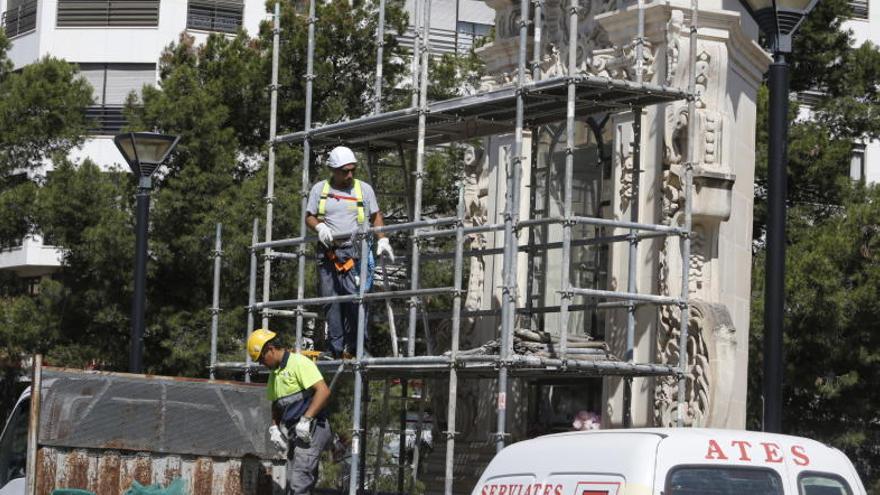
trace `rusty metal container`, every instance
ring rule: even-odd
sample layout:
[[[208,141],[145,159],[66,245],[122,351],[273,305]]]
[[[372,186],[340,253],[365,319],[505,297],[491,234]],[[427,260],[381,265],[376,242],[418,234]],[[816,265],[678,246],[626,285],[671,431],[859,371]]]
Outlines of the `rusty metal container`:
[[[185,479],[189,493],[196,495],[283,494],[285,468],[284,461],[270,445],[266,431],[272,417],[263,386],[231,382],[74,370],[46,367],[41,369],[40,396],[36,401],[38,418],[34,494],[49,495],[54,488],[81,488],[103,495],[117,495],[128,489],[134,479],[143,484],[159,483],[165,485],[177,478]]]

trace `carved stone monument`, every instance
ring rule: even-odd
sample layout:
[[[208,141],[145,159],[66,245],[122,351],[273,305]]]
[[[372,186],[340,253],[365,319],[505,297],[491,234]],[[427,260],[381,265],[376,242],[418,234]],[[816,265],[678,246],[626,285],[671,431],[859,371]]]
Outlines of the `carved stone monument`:
[[[756,94],[770,59],[754,41],[758,32],[752,22],[727,2],[700,2],[696,63],[697,109],[694,123],[689,121],[686,101],[648,107],[638,114],[577,115],[575,172],[582,195],[574,213],[630,220],[634,174],[639,173],[639,222],[682,225],[682,172],[687,156],[689,128],[696,125],[692,248],[690,260],[689,363],[691,371],[686,392],[686,423],[693,426],[744,427],[749,314]],[[577,35],[577,73],[687,88],[689,76],[691,4],[685,1],[645,2],[645,27],[641,60],[637,60],[638,6],[632,1],[581,1],[577,34],[568,32],[567,0],[545,0],[538,67],[541,79],[567,74],[568,37]],[[471,224],[500,222],[505,200],[505,169],[511,162],[512,136],[497,136],[484,140],[483,149],[473,149],[466,160],[468,217]],[[560,184],[553,188],[564,160],[559,136],[564,142],[564,124],[533,130],[525,135],[521,219],[538,209],[529,193],[541,195],[546,216],[561,211]],[[495,39],[478,52],[489,71],[480,84],[483,91],[515,82],[518,43],[519,0],[485,0],[497,12]],[[635,362],[677,363],[680,311],[675,307],[642,306],[637,311]],[[637,293],[680,294],[680,241],[678,237],[640,242],[637,259]],[[601,289],[626,290],[628,244],[616,242],[606,252],[574,251],[572,280]],[[678,390],[673,378],[633,380],[633,425],[642,426],[675,424]],[[538,266],[523,253],[518,263],[518,305],[537,300],[543,306],[558,305],[559,256],[546,256],[540,261],[542,276],[529,275],[527,268]],[[466,308],[470,310],[495,309],[500,305],[500,257],[471,258]],[[571,327],[577,332],[598,332],[617,356],[624,356],[626,312],[618,310],[598,314],[572,312]],[[602,420],[604,428],[622,424],[623,380],[604,380]],[[489,316],[471,320],[464,330],[475,344],[497,334],[497,319]],[[633,159],[633,118],[641,119],[641,170],[635,170]],[[502,234],[476,234],[471,241],[474,248],[501,248]],[[474,400],[479,412],[465,413],[491,424],[493,402]],[[558,314],[541,318],[542,331],[559,333]],[[562,229],[552,225],[540,235],[547,242],[559,242]],[[517,318],[517,327],[535,326],[535,319]],[[535,296],[536,280],[547,286]],[[575,229],[575,238],[595,234]],[[521,231],[519,243],[526,246],[529,237]],[[507,407],[517,408],[515,391]],[[550,174],[539,182],[538,173]]]

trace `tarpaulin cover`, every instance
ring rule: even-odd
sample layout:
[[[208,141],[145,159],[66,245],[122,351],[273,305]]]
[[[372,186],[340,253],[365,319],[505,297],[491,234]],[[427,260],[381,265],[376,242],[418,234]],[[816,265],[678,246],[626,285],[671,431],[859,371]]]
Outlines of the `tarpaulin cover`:
[[[163,488],[160,484],[155,484],[147,486],[142,485],[136,481],[134,481],[130,489],[125,492],[125,495],[188,495],[186,489],[186,484],[183,479],[178,478],[166,487]]]

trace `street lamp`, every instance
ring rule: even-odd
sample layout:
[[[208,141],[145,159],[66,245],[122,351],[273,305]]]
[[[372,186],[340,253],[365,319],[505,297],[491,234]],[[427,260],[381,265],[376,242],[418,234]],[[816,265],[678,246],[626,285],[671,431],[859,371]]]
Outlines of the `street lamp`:
[[[769,66],[768,81],[769,90],[768,147],[768,188],[767,192],[768,210],[766,242],[765,286],[763,384],[763,430],[770,432],[782,432],[783,332],[786,199],[789,78],[789,66],[785,57],[791,50],[791,38],[817,0],[740,0],[768,39],[773,55],[773,63]]]
[[[179,136],[172,136],[149,132],[132,132],[118,135],[113,138],[115,144],[138,179],[136,219],[136,255],[134,294],[132,305],[132,320],[129,368],[132,373],[143,373],[143,348],[145,296],[148,217],[152,177],[158,168],[167,158],[179,140]]]

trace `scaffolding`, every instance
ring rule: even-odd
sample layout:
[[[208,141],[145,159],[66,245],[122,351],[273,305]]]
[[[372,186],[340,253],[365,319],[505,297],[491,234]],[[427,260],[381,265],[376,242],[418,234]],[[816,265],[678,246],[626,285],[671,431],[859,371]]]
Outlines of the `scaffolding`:
[[[274,14],[269,155],[264,238],[258,241],[259,221],[254,220],[250,264],[248,335],[254,330],[256,314],[267,328],[271,317],[294,317],[297,350],[302,350],[304,321],[319,316],[305,309],[333,302],[352,302],[358,305],[357,347],[354,359],[317,362],[324,373],[354,373],[354,388],[349,493],[356,494],[361,486],[367,434],[361,423],[365,381],[369,379],[442,377],[449,380],[444,493],[453,493],[453,464],[456,436],[456,405],[460,376],[497,379],[495,447],[500,451],[507,441],[507,394],[509,377],[562,376],[618,376],[624,378],[624,424],[630,423],[632,377],[677,376],[679,391],[686,389],[689,292],[688,274],[695,125],[689,125],[687,158],[683,166],[684,216],[680,226],[641,222],[639,210],[641,161],[642,111],[647,106],[687,100],[688,122],[694,122],[696,85],[697,0],[691,0],[689,72],[687,89],[644,82],[645,1],[632,2],[638,13],[634,80],[612,79],[578,72],[578,36],[568,36],[567,75],[540,80],[541,44],[544,0],[520,0],[518,61],[515,84],[494,90],[435,102],[428,102],[428,69],[431,62],[430,29],[431,0],[416,0],[415,42],[411,70],[413,90],[411,107],[385,112],[381,106],[385,0],[379,0],[379,21],[376,33],[377,58],[372,115],[313,128],[312,115],[317,0],[309,0],[304,130],[277,135],[277,113],[280,13],[276,2]],[[364,283],[357,294],[328,297],[305,297],[306,244],[318,242],[306,227],[306,203],[311,184],[309,173],[315,151],[338,143],[372,152],[378,149],[398,150],[403,161],[405,149],[415,149],[411,207],[408,221],[374,228],[367,218],[356,231],[335,233],[337,240],[354,239],[366,254],[369,235],[410,232],[409,288],[367,292]],[[506,198],[502,223],[466,226],[464,186],[459,182],[456,216],[431,218],[422,216],[426,147],[513,132],[513,151],[506,172]],[[574,215],[572,190],[576,145],[575,124],[578,116],[631,112],[633,119],[633,183],[628,220]],[[566,125],[562,215],[519,219],[524,131],[560,121]],[[549,249],[549,243],[519,245],[521,231],[558,224],[562,227],[560,306],[547,308],[517,307],[517,260],[519,252]],[[599,310],[622,309],[626,311],[626,352],[623,360],[587,358],[571,346],[570,312],[588,307]],[[681,310],[678,365],[635,362],[636,308],[643,305],[677,307]],[[276,147],[283,144],[302,146],[301,213],[299,237],[272,239]],[[627,283],[624,291],[577,287],[571,281],[573,245],[627,242]],[[639,244],[644,240],[677,236],[681,249],[681,291],[678,296],[643,293],[637,290]],[[406,349],[399,356],[373,357],[365,356],[366,303],[392,300],[407,301]],[[502,255],[501,309],[497,310],[464,311],[462,287],[465,257]],[[422,298],[439,295],[451,296],[451,340],[449,353],[417,355],[416,336]],[[515,317],[520,314],[559,312],[559,342],[552,357],[514,353]],[[459,349],[462,318],[501,313],[498,352],[474,354]],[[296,299],[271,300],[272,261],[294,261],[297,266]],[[419,265],[424,259],[453,258],[452,287],[421,287]],[[211,369],[244,369],[246,380],[258,367],[247,358],[244,363],[217,363],[216,354],[217,280],[219,276],[220,226],[217,233]],[[465,249],[465,235],[492,232],[503,232],[504,248]],[[454,252],[422,256],[421,247],[425,240],[455,237]],[[573,239],[573,226],[586,225],[621,233],[589,239]],[[568,0],[568,33],[577,33],[580,7],[577,0]],[[258,256],[261,252],[263,267],[262,301],[256,301]],[[678,426],[684,425],[685,393],[678,393]],[[529,26],[533,25],[533,61],[527,61]],[[360,263],[360,280],[367,280],[367,263]],[[574,305],[578,297],[588,298],[586,304]],[[534,21],[528,18],[533,5]]]

